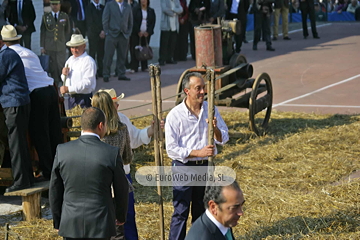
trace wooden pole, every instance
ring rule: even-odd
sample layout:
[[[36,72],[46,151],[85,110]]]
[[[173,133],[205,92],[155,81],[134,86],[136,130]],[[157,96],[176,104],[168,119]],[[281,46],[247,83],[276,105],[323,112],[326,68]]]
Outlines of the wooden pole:
[[[4,227],[5,233],[5,238],[3,239],[8,240],[9,234],[9,223],[6,223]]]
[[[152,100],[153,113],[154,117],[153,116],[154,126],[154,142],[155,162],[156,164],[159,168],[159,174],[161,170],[160,148],[159,150],[159,126],[158,105],[157,88],[156,84],[155,73],[155,66],[151,64],[149,67],[149,71],[151,84]],[[162,194],[161,183],[158,180],[157,184],[157,188],[159,199],[159,206],[160,228],[160,236],[161,240],[165,240],[164,223],[163,199]]]
[[[214,107],[215,84],[215,74],[213,69],[209,68],[208,67],[206,75],[207,79],[207,89],[208,109],[208,145],[214,145],[214,129],[213,122],[215,110]],[[213,156],[209,157],[208,156],[209,166],[213,166]]]
[[[164,166],[163,156],[164,150],[164,137],[163,132],[160,126],[160,124],[162,120],[162,106],[161,87],[161,80],[160,78],[161,70],[159,66],[155,66],[154,72],[155,72],[156,91],[157,103],[157,110],[158,126],[158,130],[159,142],[158,140],[159,148],[160,160],[161,166]]]

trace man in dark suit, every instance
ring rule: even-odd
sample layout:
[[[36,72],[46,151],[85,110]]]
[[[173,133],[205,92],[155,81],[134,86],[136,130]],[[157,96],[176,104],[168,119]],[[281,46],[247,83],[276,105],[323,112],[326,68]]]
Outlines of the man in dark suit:
[[[270,27],[271,23],[271,13],[273,12],[272,5],[274,1],[275,0],[254,0],[253,4],[254,20],[254,33],[253,50],[258,50],[257,45],[260,40],[261,35],[263,39],[266,43],[266,50],[269,51],[274,51],[276,50],[272,47],[271,36],[271,31]]]
[[[71,19],[74,21],[75,27],[77,27],[80,31],[84,38],[85,38],[87,32],[86,15],[86,9],[88,5],[89,0],[70,0],[71,5],[72,9],[70,15],[71,15]]]
[[[226,0],[227,7],[226,14],[226,19],[229,20],[238,19],[240,22],[241,26],[241,30],[239,35],[234,35],[236,45],[235,50],[238,54],[241,50],[241,48],[243,40],[245,36],[246,30],[246,26],[247,14],[249,7],[250,3],[249,0]]]
[[[103,77],[102,70],[103,72],[104,45],[105,43],[105,33],[103,29],[102,22],[101,21],[104,9],[104,5],[100,4],[98,0],[94,0],[87,6],[86,11],[86,15],[87,33],[89,41],[89,54],[97,63],[97,77]]]
[[[104,82],[108,82],[110,75],[110,69],[112,62],[115,49],[117,53],[117,62],[116,67],[118,75],[118,80],[123,80],[130,81],[130,78],[126,77],[125,74],[126,70],[125,63],[126,56],[129,43],[129,39],[132,32],[133,24],[132,7],[124,0],[116,0],[107,3],[105,7],[102,19],[103,27],[106,36],[105,39],[105,53],[103,65],[104,65],[103,70]]]
[[[0,37],[0,105],[2,106],[5,119],[5,123],[8,131],[8,139],[11,159],[12,173],[14,180],[13,185],[7,188],[4,192],[11,192],[31,187],[34,182],[29,152],[27,146],[26,134],[28,129],[28,125],[30,109],[30,101],[28,85],[26,78],[23,64],[19,55],[13,50],[5,46],[2,40],[17,40],[21,38],[21,35],[12,36],[5,34],[2,30]]]
[[[14,26],[19,34],[22,34],[21,45],[31,50],[31,35],[35,30],[34,22],[36,18],[36,15],[32,0],[16,0],[14,1],[9,1],[8,8],[9,15],[8,17],[10,24]]]
[[[114,223],[121,225],[125,223],[128,203],[128,192],[129,186],[124,172],[121,158],[119,154],[119,149],[103,142],[99,139],[104,136],[106,132],[105,115],[99,108],[90,107],[83,112],[81,119],[82,135],[78,140],[72,141],[58,146],[50,182],[49,195],[49,200],[54,222],[54,228],[59,230],[59,234],[66,239],[108,239],[116,234]],[[111,185],[113,188],[114,200],[116,204],[115,208],[112,200]]]
[[[242,207],[245,201],[243,194],[237,182],[235,181],[227,186],[223,186],[215,184],[207,186],[205,191],[204,202],[207,211],[201,215],[193,224],[186,237],[185,240],[231,240],[235,239],[232,232],[232,227],[236,226],[238,221],[243,214],[243,210]]]
[[[309,15],[310,20],[311,24],[311,28],[313,36],[313,38],[317,39],[321,38],[318,35],[316,28],[315,16],[314,1],[315,0],[300,0],[300,7],[302,19],[302,21],[303,35],[305,40],[308,36],[307,21],[307,16]]]

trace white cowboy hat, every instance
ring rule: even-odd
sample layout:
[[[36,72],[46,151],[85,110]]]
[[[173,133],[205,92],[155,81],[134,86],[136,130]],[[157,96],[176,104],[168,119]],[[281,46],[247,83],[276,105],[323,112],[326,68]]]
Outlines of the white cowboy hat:
[[[88,42],[86,38],[85,40],[82,35],[83,34],[72,34],[71,39],[71,40],[66,43],[66,46],[71,47],[75,47],[80,46],[87,43]]]
[[[4,25],[2,28],[1,32],[1,36],[3,41],[14,41],[19,39],[23,36],[22,35],[18,35],[16,29],[11,25]]]
[[[125,94],[123,92],[121,95],[117,96],[115,89],[111,88],[112,89],[101,89],[97,92],[107,92],[110,96],[112,98],[113,102],[118,102],[120,99],[124,98]]]

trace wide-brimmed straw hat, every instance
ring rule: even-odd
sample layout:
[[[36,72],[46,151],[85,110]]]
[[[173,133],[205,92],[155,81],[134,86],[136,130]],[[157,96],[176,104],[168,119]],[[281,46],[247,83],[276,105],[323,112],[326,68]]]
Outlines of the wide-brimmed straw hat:
[[[66,46],[71,47],[75,47],[80,46],[87,43],[88,42],[86,38],[85,40],[82,35],[83,34],[72,34],[71,39],[71,40],[66,43]]]
[[[2,28],[1,32],[1,36],[3,41],[15,41],[21,38],[22,36],[23,35],[18,35],[16,29],[11,25],[4,25]]]
[[[112,89],[101,89],[97,92],[107,92],[110,96],[112,98],[113,102],[118,102],[120,99],[124,98],[125,94],[123,92],[121,95],[117,96],[115,89],[111,88]]]

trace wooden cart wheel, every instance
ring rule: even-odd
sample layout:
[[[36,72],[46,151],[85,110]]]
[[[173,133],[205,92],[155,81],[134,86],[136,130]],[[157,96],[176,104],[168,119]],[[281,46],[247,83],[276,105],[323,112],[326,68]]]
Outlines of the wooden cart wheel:
[[[175,104],[176,105],[177,105],[182,102],[183,99],[182,94],[178,94],[181,93],[183,93],[182,86],[182,81],[185,75],[189,72],[191,72],[188,69],[184,71],[180,77],[178,83],[177,88],[177,92],[175,93],[179,95],[176,95]]]
[[[234,53],[231,57],[229,62],[229,66],[230,64],[231,68],[235,68],[237,66],[242,63],[247,63],[247,60],[245,56],[241,54],[237,53]]]
[[[264,135],[270,118],[272,107],[273,94],[272,85],[270,77],[267,73],[262,73],[258,75],[253,84],[252,89],[251,95],[249,101],[249,123],[250,129],[254,132],[259,136]],[[262,111],[265,110],[265,113]]]

